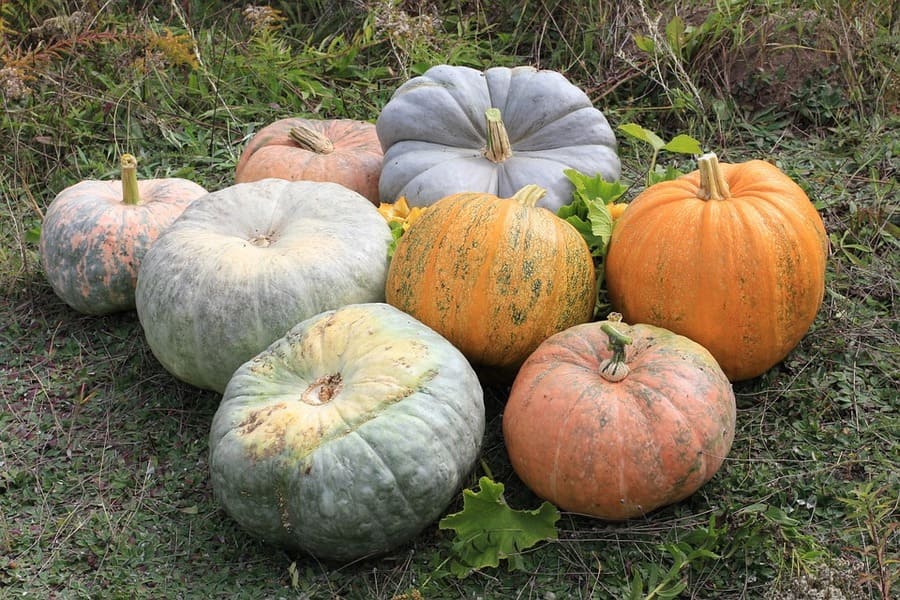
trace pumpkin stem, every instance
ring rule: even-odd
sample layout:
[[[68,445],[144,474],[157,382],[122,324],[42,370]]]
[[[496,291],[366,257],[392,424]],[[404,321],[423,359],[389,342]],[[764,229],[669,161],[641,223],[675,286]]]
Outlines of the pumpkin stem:
[[[320,133],[313,130],[307,127],[298,125],[291,128],[288,134],[291,140],[298,144],[302,148],[320,154],[331,154],[334,150],[334,146],[331,140]]]
[[[539,200],[546,194],[546,189],[543,188],[536,184],[529,184],[524,186],[513,195],[511,199],[515,200],[524,206],[530,207],[534,207]]]
[[[487,134],[487,144],[483,155],[489,160],[495,163],[499,163],[511,157],[512,155],[508,134],[501,117],[501,111],[496,108],[490,108],[485,111]]]
[[[702,155],[698,159],[698,168],[700,175],[700,187],[698,193],[698,197],[705,200],[723,200],[731,197],[730,188],[719,166],[719,162],[715,153],[710,152]]]
[[[601,330],[608,335],[608,349],[612,352],[612,356],[600,364],[600,375],[606,380],[610,382],[617,382],[623,380],[628,374],[630,370],[626,362],[626,346],[633,342],[632,338],[618,330],[612,323],[621,322],[621,316],[617,313],[612,313],[607,321],[601,323]]]
[[[129,205],[136,205],[140,203],[140,198],[136,167],[137,161],[135,157],[131,154],[125,153],[120,158],[121,177],[123,194],[123,203]]]

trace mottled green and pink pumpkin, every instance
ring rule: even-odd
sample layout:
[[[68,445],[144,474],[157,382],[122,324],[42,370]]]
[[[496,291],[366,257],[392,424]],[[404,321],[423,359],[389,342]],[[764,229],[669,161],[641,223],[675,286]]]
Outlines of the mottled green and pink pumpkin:
[[[347,561],[385,552],[409,541],[446,509],[478,459],[485,423],[483,395],[478,378],[462,354],[443,337],[402,311],[384,303],[365,303],[327,311],[299,323],[260,354],[243,364],[230,379],[210,429],[210,479],[217,501],[249,533],[270,543],[304,551],[323,559]]]
[[[58,194],[48,208],[43,220],[40,241],[40,253],[43,269],[55,293],[72,308],[82,313],[98,315],[134,309],[136,281],[142,258],[159,235],[180,216],[184,209],[196,199],[207,194],[207,190],[192,181],[180,178],[168,178],[137,180],[135,156],[125,153],[121,158],[121,180],[85,180],[68,187]]]

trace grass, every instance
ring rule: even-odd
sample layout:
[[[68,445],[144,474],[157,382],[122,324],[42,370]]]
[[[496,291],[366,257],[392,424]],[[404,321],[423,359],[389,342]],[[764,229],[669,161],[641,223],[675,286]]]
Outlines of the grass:
[[[86,17],[65,0],[27,0],[0,4],[0,125],[0,302],[0,598],[628,598],[661,597],[683,585],[682,598],[887,598],[898,589],[900,330],[896,305],[900,267],[897,175],[900,164],[896,7],[884,2],[709,2],[704,8],[673,0],[616,7],[581,1],[427,3],[284,2],[251,14],[235,3],[85,3]],[[524,571],[486,570],[460,580],[448,574],[449,538],[434,525],[390,555],[346,565],[326,564],[266,546],[241,531],[215,504],[208,484],[206,436],[219,397],[177,382],[157,364],[145,343],[134,312],[96,318],[76,314],[55,297],[41,271],[34,237],[44,211],[57,192],[80,179],[113,177],[119,152],[137,152],[143,176],[186,176],[213,190],[229,185],[242,144],[264,123],[288,115],[374,119],[396,85],[437,61],[476,66],[528,63],[561,70],[588,92],[614,125],[635,121],[666,136],[687,132],[729,162],[762,157],[779,165],[805,188],[822,213],[832,240],[825,302],[810,332],[784,363],[759,378],[736,385],[739,427],[730,457],[715,478],[688,500],[640,519],[614,525],[564,513],[558,539],[526,552]],[[484,464],[506,487],[510,505],[529,509],[540,503],[512,473],[499,432],[504,389],[491,386]],[[646,176],[646,149],[620,138],[625,181],[641,182]],[[659,162],[690,169],[690,159],[662,154]]]

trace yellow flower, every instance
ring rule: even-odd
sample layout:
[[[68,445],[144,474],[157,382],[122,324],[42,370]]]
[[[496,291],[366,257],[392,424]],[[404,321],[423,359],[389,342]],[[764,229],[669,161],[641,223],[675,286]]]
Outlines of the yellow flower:
[[[424,207],[415,206],[411,210],[405,197],[401,197],[393,203],[380,203],[378,209],[379,213],[390,223],[395,222],[401,224],[404,231],[408,230],[409,226],[420,217],[424,211]]]
[[[627,203],[609,203],[608,207],[610,211],[610,214],[613,220],[617,220],[624,212],[628,205]]]
[[[404,230],[408,229],[424,212],[424,207],[416,206],[411,209],[406,217],[404,224]]]

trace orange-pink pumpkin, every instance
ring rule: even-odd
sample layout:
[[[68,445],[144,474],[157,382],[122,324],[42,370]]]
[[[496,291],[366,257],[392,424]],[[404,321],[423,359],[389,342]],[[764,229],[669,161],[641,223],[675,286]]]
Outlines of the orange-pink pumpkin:
[[[526,361],[517,374],[503,416],[503,433],[511,463],[521,479],[534,493],[566,510],[611,520],[620,520],[640,516],[689,496],[717,473],[732,445],[736,417],[735,398],[729,381],[708,351],[690,339],[651,325],[629,325],[611,320],[577,325],[547,338]]]
[[[255,181],[267,178],[278,178],[293,181],[302,180],[338,183],[363,195],[377,206],[379,200],[378,185],[382,167],[383,153],[373,123],[348,119],[308,119],[293,117],[278,120],[260,129],[247,144],[237,164],[235,178],[236,183]]]

